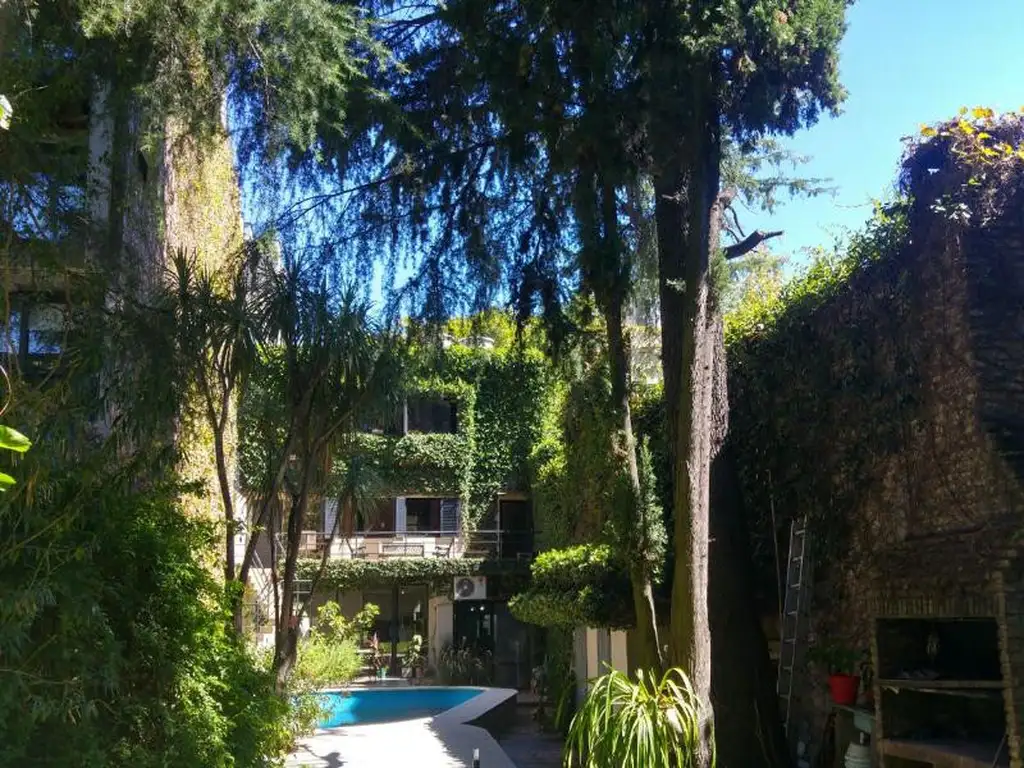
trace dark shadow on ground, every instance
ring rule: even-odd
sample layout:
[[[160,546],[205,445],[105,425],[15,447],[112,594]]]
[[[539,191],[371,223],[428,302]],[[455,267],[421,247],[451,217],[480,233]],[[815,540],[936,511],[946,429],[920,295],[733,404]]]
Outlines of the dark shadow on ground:
[[[515,708],[513,717],[501,726],[495,726],[488,729],[507,755],[518,768],[561,768],[562,740],[558,735],[543,732],[539,724],[534,717],[535,706],[531,705],[518,704]]]

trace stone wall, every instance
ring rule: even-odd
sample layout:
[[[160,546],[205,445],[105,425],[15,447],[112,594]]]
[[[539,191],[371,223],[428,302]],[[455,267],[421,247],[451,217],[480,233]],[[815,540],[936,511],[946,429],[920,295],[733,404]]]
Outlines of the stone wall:
[[[1005,525],[1019,531],[1024,502],[1022,466],[1024,454],[1024,218],[1016,213],[964,228],[935,216],[922,204],[910,213],[910,237],[899,252],[855,272],[851,280],[803,324],[741,359],[747,371],[734,369],[729,383],[735,429],[755,424],[740,460],[747,477],[770,478],[769,491],[762,496],[747,494],[763,562],[770,562],[772,532],[784,563],[786,520],[809,515],[815,580],[804,647],[837,643],[868,651],[882,583],[895,589],[894,572],[922,595],[949,595],[949,574],[966,575],[984,556],[968,547],[955,548],[944,557],[925,555],[937,538],[959,542],[964,531],[983,538],[1007,535]],[[792,723],[800,739],[817,743],[829,708],[824,671],[811,663],[796,680]],[[790,379],[755,389],[749,367],[770,366],[783,347],[802,366]],[[984,570],[960,581],[964,591],[983,590],[986,576]],[[748,447],[756,444],[765,446],[759,455]]]

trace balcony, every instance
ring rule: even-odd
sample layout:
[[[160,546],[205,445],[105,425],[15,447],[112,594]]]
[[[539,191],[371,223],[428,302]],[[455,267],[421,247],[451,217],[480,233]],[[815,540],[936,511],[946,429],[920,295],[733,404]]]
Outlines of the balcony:
[[[397,558],[455,558],[466,557],[490,559],[532,560],[532,537],[522,531],[494,530],[477,530],[467,535],[457,535],[449,531],[359,532],[349,537],[336,536],[330,543],[329,557],[333,559],[362,559],[375,560]],[[330,539],[327,533],[308,530],[302,532],[299,547],[300,557],[322,557]],[[284,534],[277,534],[277,548],[279,553],[285,550]]]

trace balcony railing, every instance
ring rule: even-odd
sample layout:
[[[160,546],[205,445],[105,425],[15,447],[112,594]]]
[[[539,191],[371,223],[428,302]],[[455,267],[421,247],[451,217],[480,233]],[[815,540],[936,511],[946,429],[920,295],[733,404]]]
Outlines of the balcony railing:
[[[531,537],[528,533],[494,530],[477,530],[467,535],[459,535],[450,531],[358,532],[351,536],[335,535],[332,542],[326,533],[315,531],[302,531],[298,550],[301,556],[322,556],[330,540],[330,557],[346,559],[379,559],[421,557],[436,558],[470,557],[528,559],[532,558]],[[284,534],[278,534],[276,543],[279,554],[285,551],[286,543]]]

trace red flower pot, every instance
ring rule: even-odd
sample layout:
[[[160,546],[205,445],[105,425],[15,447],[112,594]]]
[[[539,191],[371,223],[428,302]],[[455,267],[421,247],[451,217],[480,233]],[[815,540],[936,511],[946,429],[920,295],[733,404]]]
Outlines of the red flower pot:
[[[835,674],[829,676],[828,683],[832,700],[837,704],[842,705],[851,706],[856,703],[859,687],[859,677],[845,674]]]

